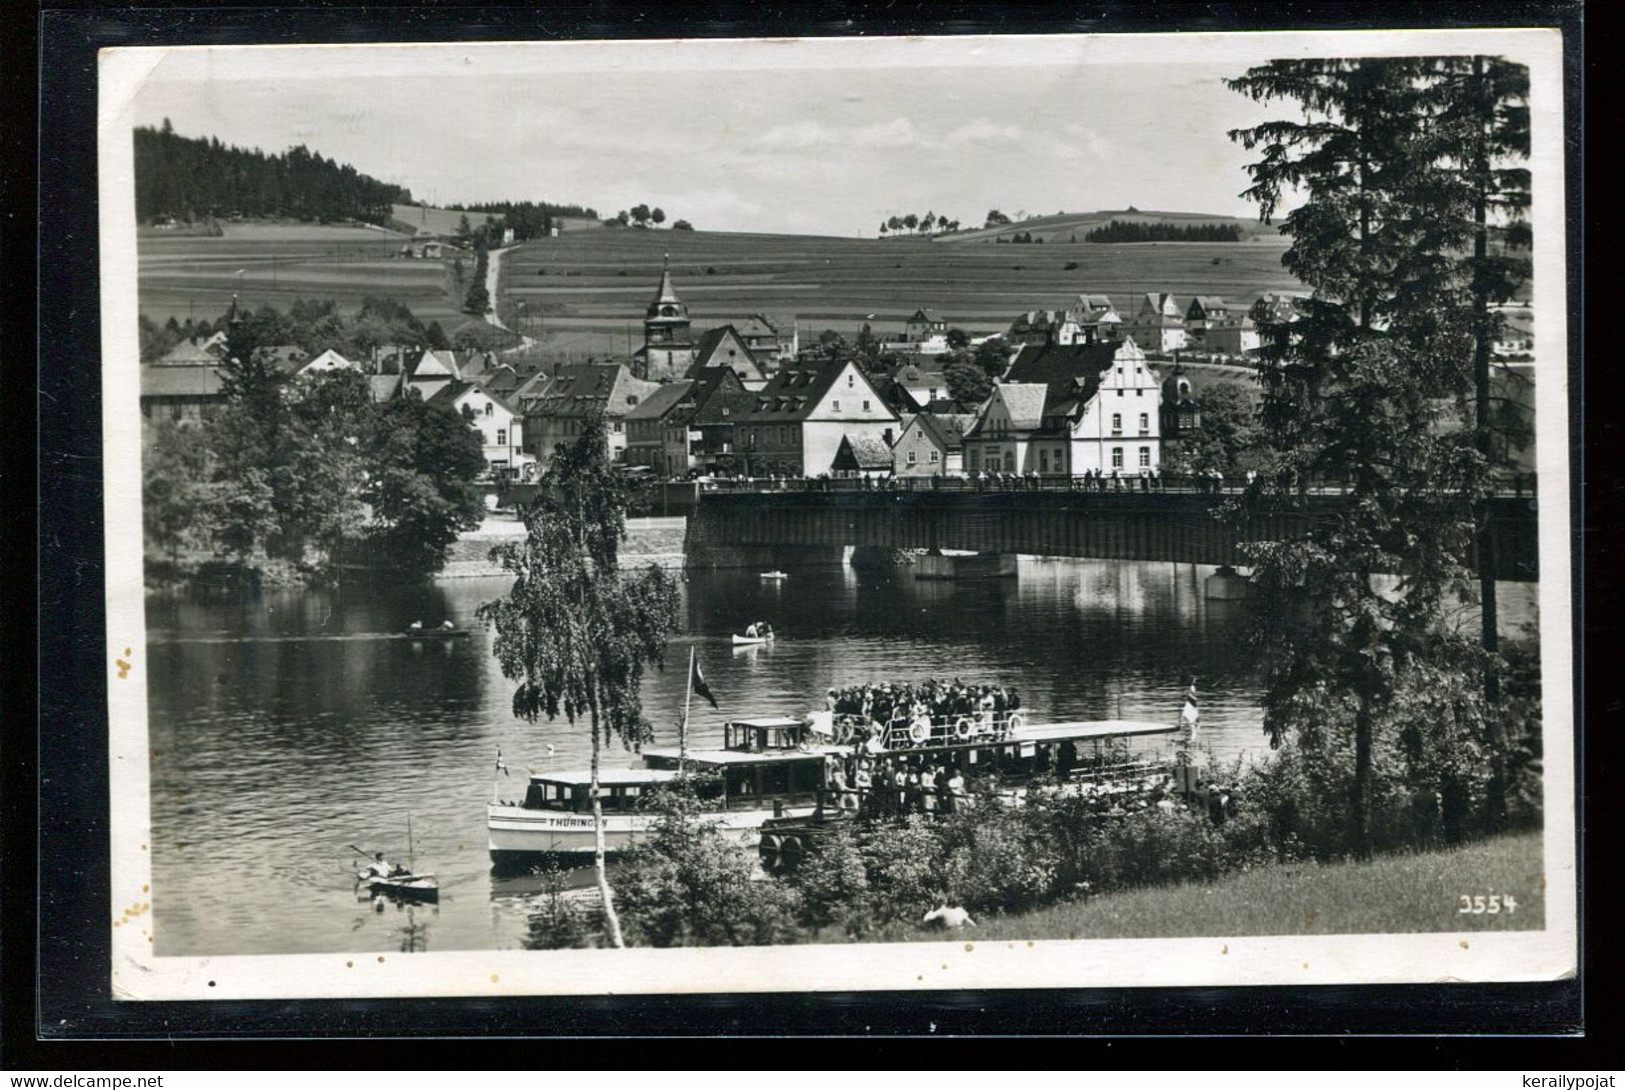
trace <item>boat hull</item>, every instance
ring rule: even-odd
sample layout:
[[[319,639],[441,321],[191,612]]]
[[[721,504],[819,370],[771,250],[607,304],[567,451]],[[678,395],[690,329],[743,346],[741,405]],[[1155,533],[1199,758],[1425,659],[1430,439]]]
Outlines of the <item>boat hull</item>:
[[[404,900],[425,901],[438,901],[438,885],[433,876],[422,875],[399,878],[361,878],[361,883],[367,886],[371,894],[392,897]]]
[[[466,629],[440,630],[426,629],[422,630],[408,630],[402,634],[411,639],[440,639],[465,638],[470,635],[470,631]]]
[[[748,645],[758,645],[767,643],[771,641],[772,637],[750,637],[735,635],[731,636],[733,645],[737,646]]]
[[[565,857],[590,858],[595,852],[594,822],[591,815],[528,809],[512,806],[488,805],[488,841],[492,862],[499,865]],[[755,847],[763,824],[776,816],[805,816],[813,813],[813,806],[787,807],[778,815],[770,808],[709,813],[701,817],[728,839],[749,847]],[[657,814],[605,814],[605,851],[612,855],[630,849],[653,834]]]

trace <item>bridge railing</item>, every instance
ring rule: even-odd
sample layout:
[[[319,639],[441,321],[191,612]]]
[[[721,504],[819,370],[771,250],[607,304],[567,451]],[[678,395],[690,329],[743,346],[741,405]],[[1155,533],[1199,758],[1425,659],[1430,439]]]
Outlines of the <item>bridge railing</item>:
[[[809,477],[780,476],[701,479],[698,483],[701,493],[941,493],[1058,492],[1103,494],[1156,493],[1231,495],[1243,493],[1249,483],[1244,479],[1165,473],[1149,475],[1102,476],[973,472],[965,475],[922,477]],[[1508,474],[1496,481],[1495,495],[1503,497],[1535,497],[1537,481],[1535,474]],[[1349,484],[1339,481],[1322,481],[1308,490],[1315,495],[1344,495],[1349,491]]]

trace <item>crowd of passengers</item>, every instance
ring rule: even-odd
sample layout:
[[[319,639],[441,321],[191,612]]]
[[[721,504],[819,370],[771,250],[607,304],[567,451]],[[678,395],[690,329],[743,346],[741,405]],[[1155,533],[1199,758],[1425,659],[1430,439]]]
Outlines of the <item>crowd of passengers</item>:
[[[870,816],[949,815],[977,804],[978,798],[967,777],[968,757],[963,753],[937,755],[860,753],[849,758],[827,757],[826,778],[830,801],[843,811]],[[1142,775],[1127,774],[1028,790],[1066,791],[1077,796],[1094,815],[1114,818],[1152,809],[1170,813],[1183,809],[1205,814],[1217,825],[1236,815],[1240,801],[1238,785],[1198,781],[1192,793],[1181,795],[1168,771],[1155,771]],[[997,794],[1001,789],[1001,759],[995,754],[990,761],[985,756],[976,773],[976,786],[986,793]],[[1059,752],[1062,747],[1040,746],[1036,769],[1064,773],[1074,767],[1075,755]]]
[[[868,684],[828,689],[825,703],[835,725],[852,728],[859,743],[878,733],[883,741],[892,731],[918,725],[952,725],[964,717],[988,731],[1006,723],[1010,714],[1021,708],[1020,696],[1013,687],[989,684],[970,684],[955,678],[907,682]]]

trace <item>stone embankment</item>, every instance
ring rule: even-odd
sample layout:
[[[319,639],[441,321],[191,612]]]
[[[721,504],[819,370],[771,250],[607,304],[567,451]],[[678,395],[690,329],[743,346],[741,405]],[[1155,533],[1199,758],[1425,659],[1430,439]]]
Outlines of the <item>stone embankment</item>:
[[[523,525],[517,519],[489,516],[477,529],[464,533],[452,546],[447,564],[436,578],[443,579],[488,577],[503,575],[501,567],[489,559],[490,549],[505,542],[523,540],[525,533]],[[642,568],[652,563],[665,568],[679,569],[683,566],[686,519],[681,517],[628,519],[628,539],[623,542],[620,555],[621,568]]]

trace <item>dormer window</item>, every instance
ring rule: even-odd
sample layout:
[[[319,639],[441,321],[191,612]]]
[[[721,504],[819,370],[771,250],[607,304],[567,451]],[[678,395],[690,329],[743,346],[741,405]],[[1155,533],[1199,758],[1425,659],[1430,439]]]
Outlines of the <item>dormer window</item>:
[[[637,395],[627,395],[626,399],[628,406],[636,406],[638,403],[638,399]]]

